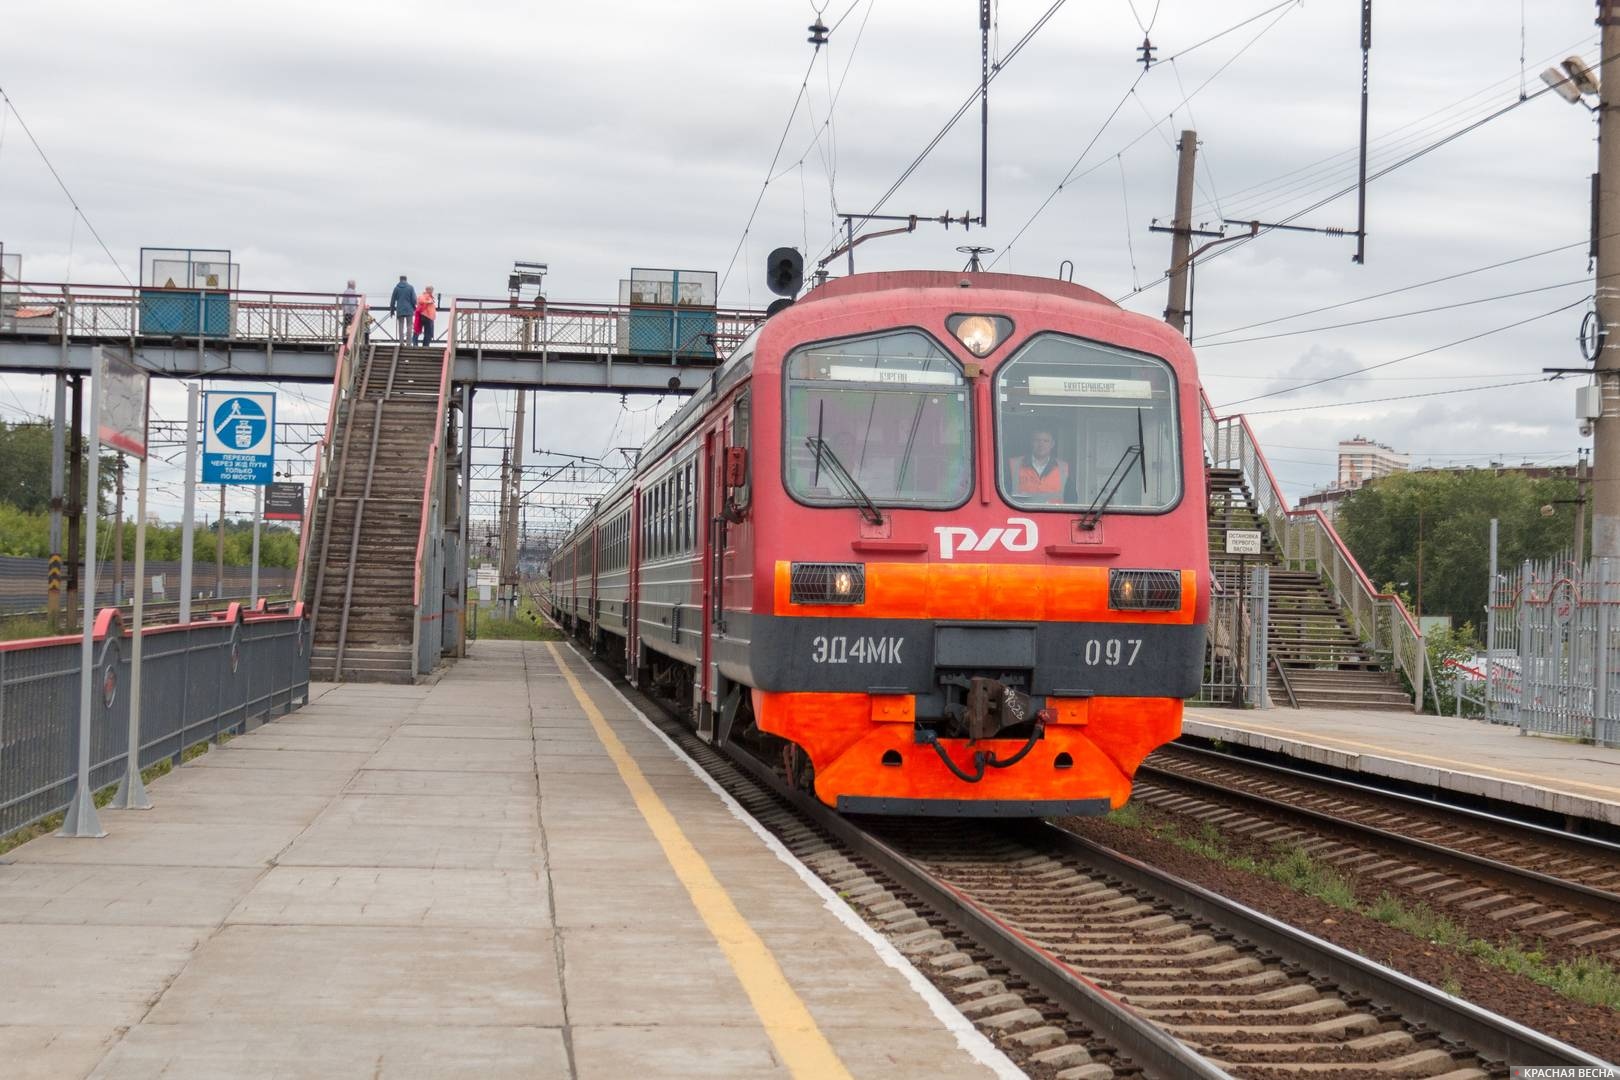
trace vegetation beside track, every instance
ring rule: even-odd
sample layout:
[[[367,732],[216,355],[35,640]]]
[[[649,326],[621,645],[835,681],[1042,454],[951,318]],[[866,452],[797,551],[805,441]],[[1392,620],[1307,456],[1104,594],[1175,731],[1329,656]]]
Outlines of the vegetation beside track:
[[[1140,832],[1234,870],[1257,876],[1340,909],[1360,914],[1435,946],[1451,950],[1507,972],[1520,975],[1573,1000],[1620,1011],[1620,969],[1595,956],[1555,960],[1518,941],[1492,942],[1473,937],[1464,926],[1424,905],[1412,905],[1384,890],[1367,900],[1356,878],[1292,845],[1269,845],[1265,855],[1239,849],[1216,827],[1207,823],[1190,832],[1167,816],[1142,806],[1128,805],[1105,818],[1111,824]]]
[[[494,607],[476,609],[476,619],[468,622],[470,639],[485,640],[560,641],[566,636],[548,621],[538,610],[531,599],[525,598],[515,618],[502,618],[494,615]]]

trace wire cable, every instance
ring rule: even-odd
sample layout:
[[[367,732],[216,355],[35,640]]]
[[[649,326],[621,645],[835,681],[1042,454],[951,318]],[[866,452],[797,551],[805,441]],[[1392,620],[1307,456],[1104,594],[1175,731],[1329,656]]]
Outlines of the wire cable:
[[[717,296],[722,292],[739,255],[742,250],[765,194],[770,184],[784,144],[806,93],[809,79],[820,51],[816,49],[802,79],[791,110],[766,173],[766,178],[762,184],[730,260],[717,288]]]
[[[1296,406],[1262,410],[1248,411],[1243,415],[1254,416],[1340,408],[1467,393],[1472,393],[1553,381],[1551,376],[1542,376],[1537,378],[1499,383],[1484,386],[1460,388],[1368,399],[1312,405]]]
[[[1384,368],[1413,359],[1429,355],[1535,322],[1589,301],[1589,296],[1568,304],[1497,327],[1389,360],[1356,368],[1349,371],[1312,380],[1292,386],[1221,404],[1215,408],[1226,409],[1252,401],[1263,400],[1339,380],[1346,377]]]
[[[1577,286],[1591,287],[1592,278],[1584,277],[1579,279],[1548,285],[1396,313],[1337,323],[1215,342],[1200,342],[1200,350],[1245,343],[1249,343],[1378,323],[1456,309],[1475,305]]]
[[[78,218],[82,218],[103,251],[124,279],[126,284],[134,286],[119,260],[113,254],[68,188],[60,174],[29,127],[14,103],[4,89],[0,86],[0,99],[18,119],[19,125],[44,162],[48,170],[72,206]]]

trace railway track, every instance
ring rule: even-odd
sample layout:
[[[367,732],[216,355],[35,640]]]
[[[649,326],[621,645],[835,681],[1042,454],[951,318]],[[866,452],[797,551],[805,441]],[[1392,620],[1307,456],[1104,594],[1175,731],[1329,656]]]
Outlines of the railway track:
[[[1225,835],[1294,846],[1359,878],[1412,891],[1434,907],[1492,923],[1508,933],[1539,937],[1561,946],[1620,959],[1620,844],[1347,782],[1312,776],[1292,769],[1178,745],[1155,752],[1139,770],[1133,801],[1216,827]]]
[[[1034,1075],[1079,1080],[1124,1076],[1178,1077],[1389,1076],[1464,1078],[1506,1076],[1508,1064],[1604,1065],[1599,1059],[1047,823],[845,818],[786,785],[774,769],[737,746],[719,750],[701,741],[659,701],[641,699],[665,711],[654,721],[748,811],[912,958],[976,1025]]]

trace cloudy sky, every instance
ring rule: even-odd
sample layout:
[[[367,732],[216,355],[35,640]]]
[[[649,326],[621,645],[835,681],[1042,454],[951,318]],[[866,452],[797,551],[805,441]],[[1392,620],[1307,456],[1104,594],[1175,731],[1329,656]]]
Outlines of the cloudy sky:
[[[552,298],[611,300],[631,265],[712,269],[724,275],[722,303],[763,305],[763,254],[782,243],[825,254],[837,211],[870,210],[978,83],[977,5],[966,0],[827,0],[821,13],[834,32],[818,55],[805,39],[817,9],[806,0],[417,3],[60,2],[11,8],[0,41],[0,83],[16,110],[0,108],[0,239],[31,281],[117,282],[137,276],[140,246],[228,247],[248,289],[339,289],[350,275],[379,303],[401,271],[449,296],[501,295],[512,259],[549,261]],[[1545,366],[1579,366],[1575,334],[1590,297],[1588,185],[1596,156],[1593,116],[1548,93],[1381,176],[1369,186],[1367,265],[1352,265],[1352,239],[1282,231],[1207,254],[1197,277],[1193,327],[1207,390],[1217,405],[1249,413],[1290,496],[1330,480],[1337,440],[1363,433],[1432,462],[1572,461],[1579,446],[1571,382],[1529,384]],[[1162,314],[1170,238],[1148,227],[1172,216],[1178,131],[1195,127],[1200,145],[1195,220],[1215,229],[1223,217],[1353,228],[1354,195],[1315,205],[1354,182],[1360,70],[1358,2],[1264,0],[1068,0],[1004,67],[991,86],[990,228],[968,234],[933,226],[859,247],[857,270],[961,266],[964,242],[997,248],[995,269],[1050,276],[1071,259],[1078,279],[1142,313]],[[1454,4],[1384,2],[1374,14],[1370,162],[1376,173],[1537,92],[1541,69],[1571,53],[1597,58],[1591,0],[1478,0],[1461,23]],[[541,395],[534,439],[545,449],[591,455],[641,440],[675,403],[643,397]],[[978,206],[978,127],[975,107],[882,208],[933,215]],[[1004,58],[1051,6],[1051,0],[998,0],[994,51]],[[49,413],[51,392],[43,379],[0,376],[0,417]],[[325,389],[295,386],[282,402],[283,417],[324,418]],[[511,395],[484,394],[477,422],[510,423]],[[183,391],[174,383],[154,391],[157,416],[184,417]],[[18,122],[21,116],[88,218],[80,219]],[[159,509],[172,507],[178,472],[160,469]],[[1161,61],[1144,73],[1136,54],[1146,29]],[[1299,384],[1381,363],[1370,373],[1293,391]]]

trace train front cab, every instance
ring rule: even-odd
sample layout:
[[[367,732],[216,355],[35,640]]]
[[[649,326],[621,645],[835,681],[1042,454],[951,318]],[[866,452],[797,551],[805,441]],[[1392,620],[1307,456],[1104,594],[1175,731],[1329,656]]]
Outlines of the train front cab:
[[[753,723],[787,742],[823,801],[850,812],[1047,816],[1104,812],[1125,802],[1139,761],[1180,732],[1183,700],[1198,690],[1207,610],[1207,542],[1195,370],[1187,343],[1162,325],[1121,311],[1087,291],[1071,287],[1070,298],[996,290],[954,292],[937,316],[897,329],[881,294],[797,309],[779,324],[781,411],[757,405],[756,451],[779,449],[782,485],[757,485],[754,611],[746,628]],[[770,350],[762,339],[754,387],[768,385]]]

